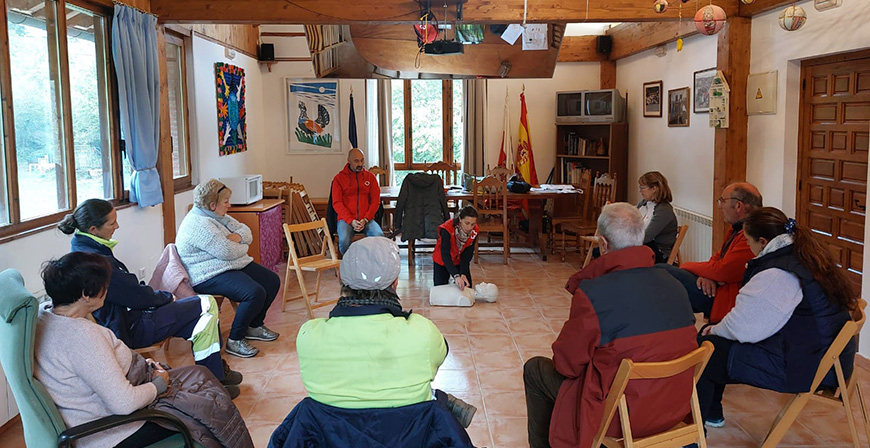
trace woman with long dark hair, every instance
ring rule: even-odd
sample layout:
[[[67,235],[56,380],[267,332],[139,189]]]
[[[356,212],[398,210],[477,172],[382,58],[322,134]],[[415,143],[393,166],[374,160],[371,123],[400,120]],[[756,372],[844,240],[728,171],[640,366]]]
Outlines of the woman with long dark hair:
[[[470,269],[470,264],[474,251],[474,246],[478,233],[478,228],[477,224],[478,212],[473,206],[468,205],[462,208],[455,217],[439,226],[439,236],[433,254],[434,282],[435,286],[448,284],[451,278],[462,289],[472,286],[472,279]]]
[[[785,393],[806,392],[810,386],[822,357],[846,322],[852,318],[850,313],[858,304],[850,282],[825,247],[805,228],[776,208],[764,207],[750,213],[744,220],[743,232],[752,251],[757,256],[748,262],[745,276],[734,307],[718,324],[703,327],[699,341],[709,340],[714,344],[715,350],[697,385],[702,416],[707,426],[722,427],[725,421],[721,401],[726,384],[741,383]],[[853,339],[840,357],[847,378],[851,375],[856,347]],[[836,387],[836,379],[832,370],[822,382],[823,386]]]

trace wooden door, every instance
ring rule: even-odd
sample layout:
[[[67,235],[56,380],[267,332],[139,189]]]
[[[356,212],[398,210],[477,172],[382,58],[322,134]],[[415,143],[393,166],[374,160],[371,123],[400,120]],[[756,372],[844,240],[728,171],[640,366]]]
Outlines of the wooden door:
[[[797,208],[799,225],[808,225],[830,250],[853,282],[856,293],[860,292],[863,269],[864,230],[866,201],[868,161],[868,143],[870,135],[870,52],[863,52],[804,62],[802,68],[802,91]]]

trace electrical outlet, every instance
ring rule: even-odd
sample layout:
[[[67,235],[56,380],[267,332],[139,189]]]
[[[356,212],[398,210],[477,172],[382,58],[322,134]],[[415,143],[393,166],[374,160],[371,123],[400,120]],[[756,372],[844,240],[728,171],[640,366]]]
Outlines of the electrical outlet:
[[[138,277],[140,281],[144,281],[145,273],[145,268],[143,267],[139,269]]]

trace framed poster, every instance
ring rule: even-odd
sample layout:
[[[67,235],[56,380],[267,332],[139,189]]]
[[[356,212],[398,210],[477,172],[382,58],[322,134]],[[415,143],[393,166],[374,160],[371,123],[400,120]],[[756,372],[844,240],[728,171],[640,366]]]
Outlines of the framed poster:
[[[216,100],[218,127],[219,156],[223,156],[246,151],[246,120],[245,97],[245,73],[243,68],[223,63],[215,63],[216,95]]]
[[[321,153],[336,153],[341,152],[339,134],[340,127],[337,122],[338,116],[338,81],[329,81],[308,79],[304,80],[296,80],[287,78],[285,82],[285,92],[287,100],[288,142],[288,153],[316,154]]]
[[[688,127],[690,118],[689,113],[689,107],[690,87],[669,90],[668,95],[668,127]]]
[[[662,81],[655,81],[651,82],[643,83],[643,98],[644,102],[643,109],[643,117],[662,117],[662,93],[663,85]]]
[[[694,85],[693,108],[693,113],[708,113],[710,109],[710,99],[709,92],[713,79],[716,76],[717,70],[715,67],[708,69],[694,72]]]

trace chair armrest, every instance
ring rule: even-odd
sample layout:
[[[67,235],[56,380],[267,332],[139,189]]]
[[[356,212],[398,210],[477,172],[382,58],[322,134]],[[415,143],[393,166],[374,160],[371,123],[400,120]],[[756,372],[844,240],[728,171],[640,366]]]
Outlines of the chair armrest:
[[[82,438],[86,436],[122,425],[138,421],[150,421],[167,423],[180,433],[184,440],[185,448],[195,448],[194,442],[188,429],[181,420],[171,414],[161,411],[146,409],[141,409],[127,415],[113,415],[102,418],[70,428],[61,433],[58,438],[58,448],[70,448],[75,440]]]

